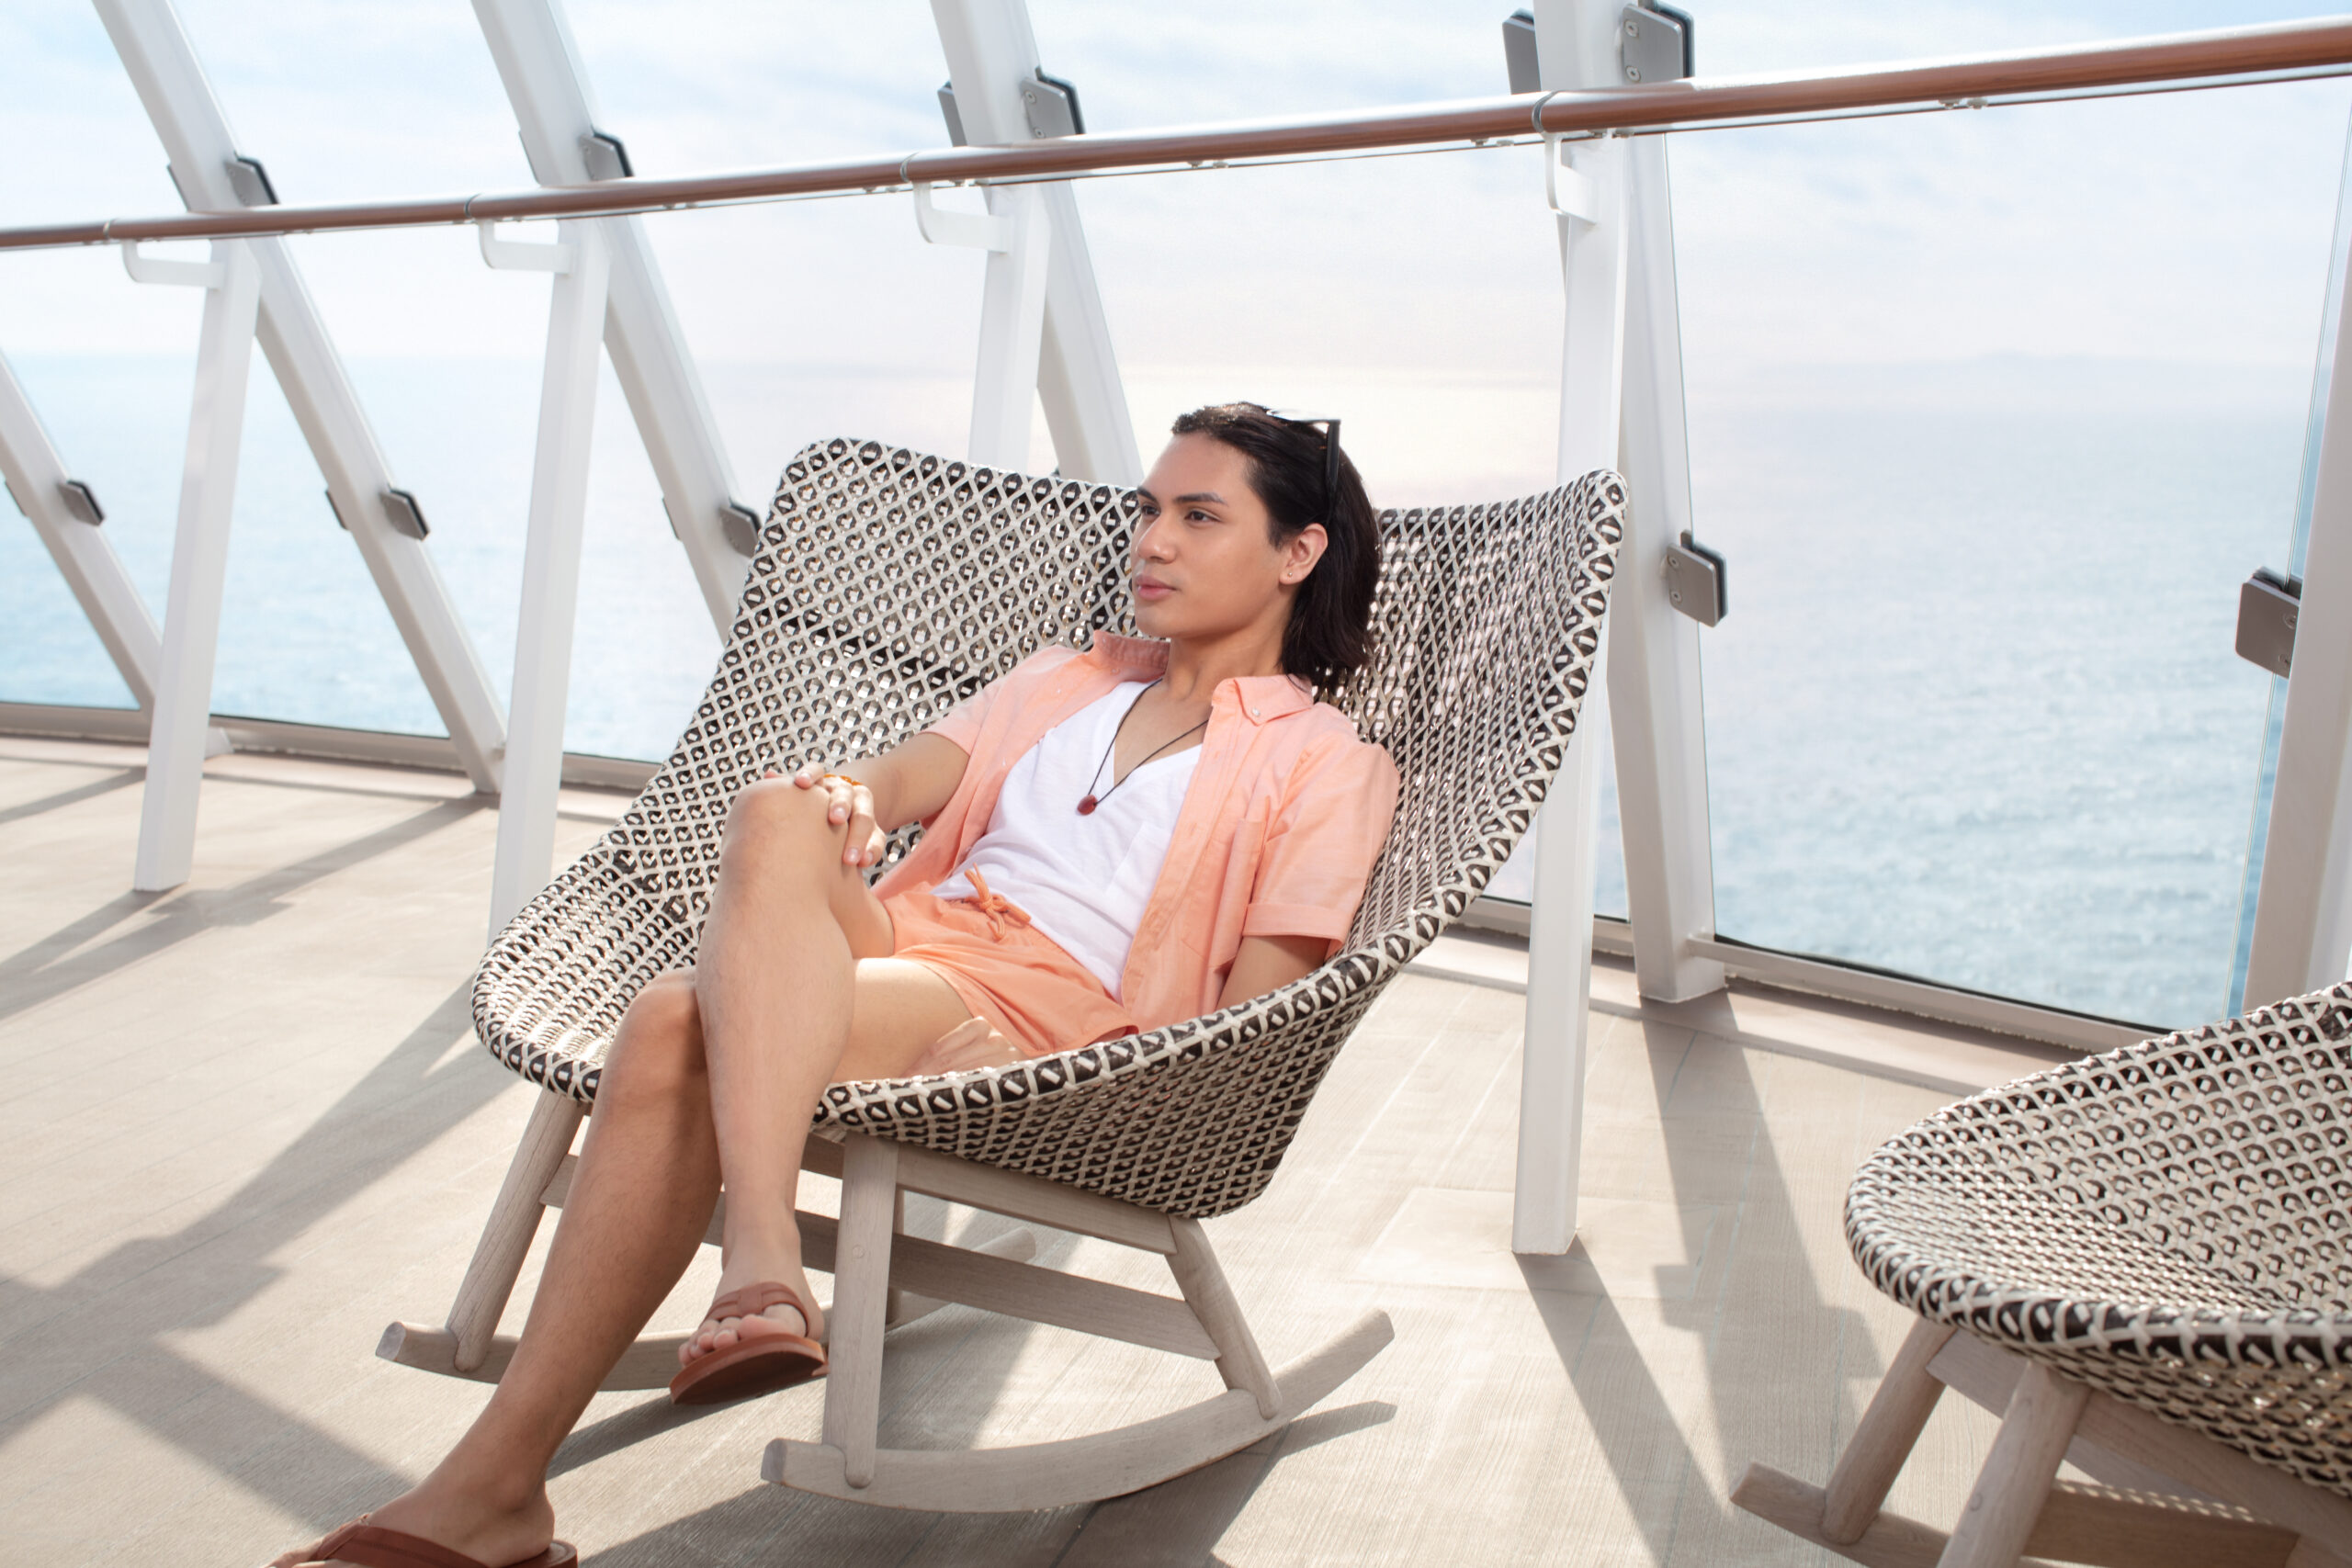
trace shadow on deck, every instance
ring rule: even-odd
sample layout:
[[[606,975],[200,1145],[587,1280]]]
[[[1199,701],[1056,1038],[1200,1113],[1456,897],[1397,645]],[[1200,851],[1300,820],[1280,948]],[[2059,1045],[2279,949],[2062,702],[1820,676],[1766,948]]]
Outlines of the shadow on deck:
[[[1508,1250],[1523,953],[1508,943],[1450,940],[1387,995],[1340,1058],[1269,1194],[1210,1228],[1276,1363],[1376,1304],[1396,1318],[1397,1341],[1321,1408],[1255,1448],[1158,1489],[1089,1508],[1001,1517],[896,1514],[766,1487],[756,1467],[768,1438],[817,1435],[820,1388],[689,1416],[657,1393],[601,1395],[555,1465],[560,1528],[594,1563],[1084,1564],[1798,1562],[1822,1554],[1730,1508],[1725,1494],[1751,1459],[1819,1479],[1907,1325],[1847,1259],[1838,1216],[1847,1177],[1871,1146],[1963,1089],[2035,1068],[2046,1052],[1959,1030],[1751,990],[1679,1008],[1644,1007],[1622,967],[1597,968],[1578,1247],[1565,1258],[1518,1258]],[[374,1360],[382,1325],[444,1312],[529,1105],[529,1092],[471,1043],[465,992],[482,936],[495,815],[455,777],[243,755],[209,765],[194,882],[164,897],[128,894],[141,753],[116,745],[0,739],[0,1536],[28,1561],[260,1562],[421,1476],[481,1404],[481,1390]],[[886,1373],[884,1441],[908,1447],[1044,1440],[1184,1404],[1215,1387],[1207,1367],[951,1307],[896,1335]],[[1916,1517],[1950,1517],[1981,1461],[1992,1422],[1958,1410],[1938,1417],[1890,1505]],[[1046,1232],[1039,1260],[1160,1290],[1148,1258]],[[578,853],[624,800],[568,793],[559,853]],[[918,1201],[910,1229],[974,1240],[1001,1221]],[[689,1326],[716,1273],[706,1257],[656,1321]]]

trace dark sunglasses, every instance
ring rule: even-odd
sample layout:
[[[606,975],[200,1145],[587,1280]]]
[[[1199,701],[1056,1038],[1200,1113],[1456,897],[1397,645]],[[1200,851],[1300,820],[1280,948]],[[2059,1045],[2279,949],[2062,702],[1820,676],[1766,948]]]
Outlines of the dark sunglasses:
[[[1329,526],[1335,510],[1340,475],[1340,419],[1334,417],[1314,416],[1296,416],[1267,411],[1269,416],[1287,425],[1311,428],[1321,427],[1325,440],[1324,468],[1323,519]]]

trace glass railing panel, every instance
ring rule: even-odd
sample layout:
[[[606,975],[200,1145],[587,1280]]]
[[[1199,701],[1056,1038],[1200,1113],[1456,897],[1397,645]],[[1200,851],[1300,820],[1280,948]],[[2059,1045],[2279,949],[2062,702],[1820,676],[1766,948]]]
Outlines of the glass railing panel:
[[[9,364],[71,475],[90,485],[106,514],[99,529],[150,605],[160,604],[167,570],[179,452],[184,442],[189,367],[169,360],[34,352],[10,355]],[[5,495],[0,495],[0,701],[126,708],[136,705],[38,533]],[[176,401],[181,431],[160,463],[153,461],[145,429]]]
[[[2334,392],[2334,347],[2342,328],[2347,259],[2352,257],[2352,134],[2348,134],[2333,242],[2326,270],[2327,290],[2317,337],[2318,344],[2305,423],[2290,536],[2284,569],[2290,580],[2302,576],[2308,548],[2328,408]],[[2275,678],[2270,683],[2243,884],[2229,993],[2231,1012],[2243,1011],[2285,713],[2287,682]]]
[[[1628,917],[1628,900],[1617,790],[1610,754],[1611,738],[1606,698],[1596,690],[1589,699],[1580,719],[1592,743],[1601,749],[1600,788],[1595,820],[1593,911],[1598,915],[1622,920]],[[1494,875],[1486,890],[1488,897],[1525,906],[1533,904],[1535,847],[1549,814],[1532,827],[1518,850]]]
[[[0,683],[0,702],[24,702],[126,709],[134,705],[131,695],[40,541],[29,527],[0,525],[0,625],[13,628],[0,650],[6,676]],[[0,524],[11,520],[14,509],[0,515]]]
[[[2335,84],[1678,139],[1674,169],[1698,533],[1731,558],[1731,615],[1702,645],[1718,930],[1726,935],[2108,1016],[2175,1026],[2225,1014],[2269,678],[2232,653],[2237,582],[2287,551],[2348,95]],[[2185,226],[2169,191],[2194,191],[2199,220]],[[2221,142],[2264,147],[2255,168]]]
[[[666,756],[710,676],[719,641],[683,551],[666,524],[661,492],[616,380],[607,365],[599,370],[565,730],[567,750],[652,760]],[[510,694],[538,414],[540,367],[530,357],[441,353],[405,358],[373,356],[355,361],[353,376],[404,482],[415,490],[433,521],[432,548],[448,591],[503,699]],[[543,332],[547,284],[479,267],[479,288],[514,291]]]
[[[249,384],[212,691],[213,711],[303,722],[432,734],[441,727],[361,560],[336,525],[317,468],[258,351]],[[96,353],[29,356],[18,366],[26,389],[72,470],[90,483],[107,510],[104,534],[160,625],[168,584],[193,381],[193,355]],[[58,592],[37,599],[33,616],[6,621],[0,700],[129,702],[117,679],[111,699],[90,693],[79,651],[94,637],[29,526],[17,523],[7,547]]]

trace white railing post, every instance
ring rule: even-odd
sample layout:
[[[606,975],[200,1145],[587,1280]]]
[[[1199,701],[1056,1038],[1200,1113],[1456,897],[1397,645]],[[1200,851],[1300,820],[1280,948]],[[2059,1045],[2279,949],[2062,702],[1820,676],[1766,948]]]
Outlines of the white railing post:
[[[554,246],[510,244],[483,231],[483,254],[492,265],[554,271],[528,516],[506,758],[494,860],[489,929],[493,937],[547,882],[551,873],[598,369],[611,272],[605,219],[562,221]]]
[[[611,261],[604,343],[656,476],[673,530],[687,553],[706,605],[722,637],[730,626],[748,566],[754,521],[736,512],[731,467],[642,222],[632,216],[605,220],[603,232]],[[558,0],[474,0],[477,17],[517,120],[535,179],[547,186],[580,185],[612,176],[612,169],[590,167],[587,147],[600,130],[593,89]]]
[[[1137,483],[1144,471],[1074,194],[1067,181],[989,191],[989,210],[1023,220],[1027,196],[1036,200],[1035,230],[1046,253],[1031,260],[1019,249],[989,257],[973,423],[976,444],[985,435],[991,457],[974,445],[973,461],[1024,467],[1032,390],[1043,407],[1061,471],[1066,476],[1120,484]],[[932,0],[967,141],[975,146],[1024,144],[1034,140],[1020,94],[1023,82],[1035,82],[1041,60],[1024,0]],[[1042,305],[1032,347],[1029,266],[1043,269]],[[1011,378],[1027,365],[1030,378],[1012,390]]]
[[[2352,247],[2338,243],[2336,260],[2346,270],[2329,280],[2336,336],[2320,348],[2328,357],[2315,395],[2323,397],[2301,588],[2249,948],[2242,1001],[2247,1009],[2326,987],[2345,978],[2352,955]],[[2352,146],[2347,146],[2345,201],[2352,203]]]
[[[393,484],[389,467],[284,240],[273,237],[246,241],[260,278],[258,340],[324,477],[335,508],[365,561],[476,789],[495,792],[504,726],[503,708],[424,545],[387,503]],[[224,115],[169,0],[93,0],[164,149],[175,178],[190,209],[233,210],[246,204],[231,172],[239,153]]]
[[[1599,756],[1580,726],[1543,816],[1536,846],[1512,1243],[1515,1252],[1565,1254],[1575,1238],[1589,990],[1594,829],[1599,791]],[[1619,460],[1626,314],[1626,142],[1611,138],[1544,145],[1545,178],[1557,218],[1566,299],[1557,474],[1564,483]],[[1609,85],[1614,79],[1616,0],[1538,0],[1535,11],[1542,82],[1547,89]],[[1599,678],[1586,702],[1600,697]]]
[[[1608,619],[1610,716],[1637,984],[1642,996],[1682,1001],[1723,987],[1724,965],[1693,951],[1692,942],[1715,936],[1698,623],[1672,607],[1664,566],[1666,548],[1692,525],[1667,138],[1634,138],[1629,148],[1626,334],[1621,470],[1627,481],[1630,502]]]
[[[990,214],[999,220],[1006,243],[988,252],[967,453],[968,460],[978,465],[1018,470],[1027,468],[1033,409],[1040,363],[1051,237],[1044,201],[1033,187],[1015,186],[989,188],[987,195]]]
[[[209,265],[158,281],[201,281],[207,288],[162,641],[132,885],[135,891],[162,892],[186,882],[191,874],[234,492],[259,301],[259,273],[247,241],[213,242]]]

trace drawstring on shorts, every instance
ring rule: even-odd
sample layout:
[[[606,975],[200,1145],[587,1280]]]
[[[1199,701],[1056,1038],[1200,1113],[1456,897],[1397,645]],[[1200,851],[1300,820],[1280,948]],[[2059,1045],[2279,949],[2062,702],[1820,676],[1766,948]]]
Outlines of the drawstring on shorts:
[[[1028,914],[1018,906],[989,889],[982,874],[975,869],[968,869],[964,873],[975,890],[972,895],[949,901],[968,906],[989,918],[991,937],[1001,942],[1007,933],[1007,927],[1029,927],[1033,923]]]

